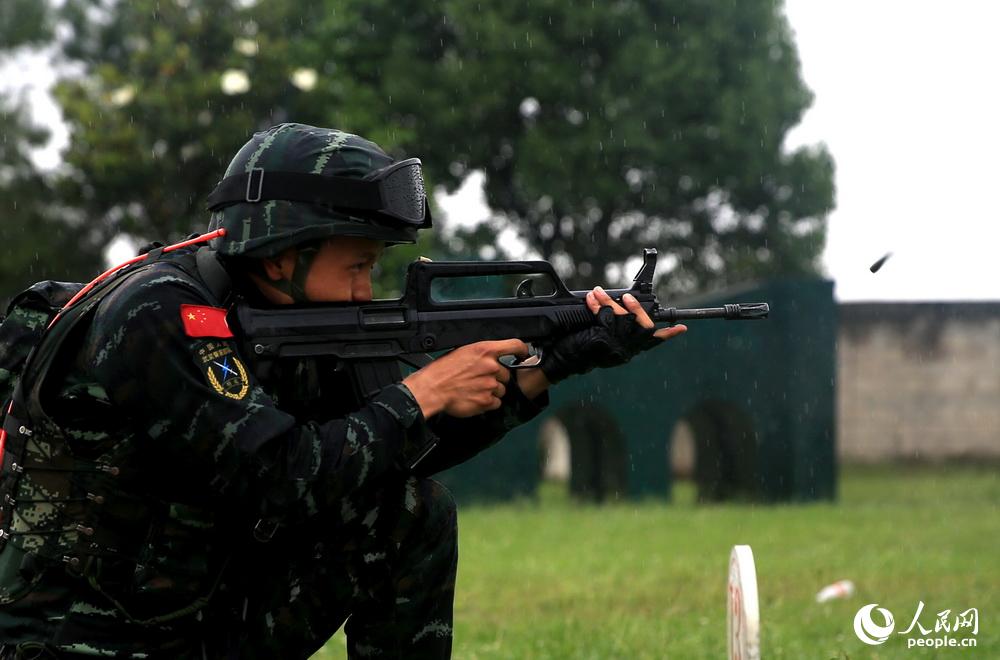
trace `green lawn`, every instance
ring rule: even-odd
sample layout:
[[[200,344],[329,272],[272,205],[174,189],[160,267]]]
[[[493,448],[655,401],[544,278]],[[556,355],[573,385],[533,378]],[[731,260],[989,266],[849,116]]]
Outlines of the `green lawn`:
[[[1000,472],[995,466],[897,469],[854,468],[843,471],[838,503],[776,506],[693,504],[690,490],[681,490],[674,505],[650,502],[595,506],[575,505],[555,486],[547,486],[538,502],[460,510],[460,564],[456,611],[455,658],[720,658],[725,656],[725,583],[730,548],[735,544],[751,544],[756,558],[762,625],[762,653],[764,658],[1000,658]],[[906,649],[907,636],[894,634],[881,647],[866,646],[853,635],[853,615],[863,605],[876,602],[894,613],[897,632],[907,629],[921,599],[926,603],[920,622],[932,628],[938,611],[978,608],[980,619],[977,649]],[[813,598],[820,587],[843,577],[855,581],[859,592],[850,599],[818,605]],[[344,638],[340,632],[316,658],[344,658]]]

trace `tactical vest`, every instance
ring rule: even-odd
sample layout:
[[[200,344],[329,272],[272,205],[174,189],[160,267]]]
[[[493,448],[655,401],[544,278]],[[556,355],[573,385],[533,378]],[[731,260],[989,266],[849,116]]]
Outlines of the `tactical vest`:
[[[135,464],[134,449],[126,442],[119,442],[99,458],[75,455],[70,440],[43,408],[54,384],[46,382],[63,347],[87,327],[102,300],[138,273],[157,266],[184,273],[186,281],[209,301],[218,300],[225,283],[219,280],[221,268],[215,260],[209,287],[198,274],[205,248],[197,254],[183,254],[169,261],[161,260],[162,250],[134,267],[129,267],[93,288],[82,300],[60,314],[59,321],[46,329],[51,319],[82,286],[47,282],[36,285],[16,298],[10,309],[30,310],[38,324],[32,327],[39,334],[31,352],[24,355],[32,337],[18,339],[0,358],[4,369],[21,371],[9,401],[4,405],[2,462],[0,466],[0,606],[14,602],[30,593],[47,572],[60,569],[87,583],[132,622],[147,624],[163,623],[196,612],[207,604],[221,577],[228,559],[221,550],[204,562],[196,562],[183,548],[205,550],[204,530],[216,527],[215,511],[188,503],[167,501],[144,493],[141,470],[131,478],[120,466]],[[5,339],[0,326],[0,344]],[[162,552],[168,546],[176,552]]]

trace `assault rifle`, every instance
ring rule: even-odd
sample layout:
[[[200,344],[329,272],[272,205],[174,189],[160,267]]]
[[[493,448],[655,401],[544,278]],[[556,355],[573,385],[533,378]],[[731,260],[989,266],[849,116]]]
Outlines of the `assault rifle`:
[[[421,260],[409,264],[403,297],[362,303],[329,303],[283,307],[279,309],[257,309],[241,304],[235,313],[245,341],[246,354],[259,374],[278,358],[335,355],[352,373],[355,391],[361,401],[367,400],[384,387],[401,380],[400,361],[419,369],[433,359],[425,353],[446,350],[480,341],[518,338],[530,344],[538,357],[556,337],[593,325],[596,316],[585,306],[586,291],[570,291],[547,261],[435,262]],[[680,321],[716,318],[735,320],[765,319],[770,311],[767,303],[739,303],[710,308],[682,309],[661,306],[651,289],[658,251],[649,247],[643,250],[643,264],[629,289],[606,290],[618,302],[626,292],[633,295],[656,323],[673,324]],[[455,282],[464,278],[527,277],[517,285],[513,297],[454,299]],[[506,356],[500,360],[510,368],[528,368],[537,362]],[[535,291],[536,284],[547,280],[546,289]]]

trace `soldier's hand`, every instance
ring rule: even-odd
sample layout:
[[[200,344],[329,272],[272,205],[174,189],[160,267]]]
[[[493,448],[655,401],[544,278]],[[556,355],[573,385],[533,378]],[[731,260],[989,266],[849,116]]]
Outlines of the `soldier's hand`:
[[[468,417],[499,408],[511,373],[497,359],[505,355],[528,356],[528,346],[522,341],[514,339],[495,341],[484,341],[457,348],[407,377],[402,383],[412,392],[426,419],[442,411],[454,417]]]
[[[655,325],[639,302],[629,294],[623,295],[624,308],[616,302],[599,286],[586,295],[586,305],[597,317],[597,323],[593,326],[567,335],[557,340],[544,352],[540,366],[549,382],[556,383],[571,375],[586,373],[594,368],[607,368],[624,364],[637,354],[660,344],[667,339],[685,332],[688,328],[681,324],[655,331]]]

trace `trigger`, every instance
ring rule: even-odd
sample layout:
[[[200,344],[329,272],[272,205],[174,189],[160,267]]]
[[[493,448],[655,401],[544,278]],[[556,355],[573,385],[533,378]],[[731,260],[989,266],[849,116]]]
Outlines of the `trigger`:
[[[498,358],[499,362],[505,367],[509,369],[515,369],[534,368],[538,366],[541,360],[542,354],[541,350],[528,343],[528,355],[522,358],[516,355],[505,355]]]

